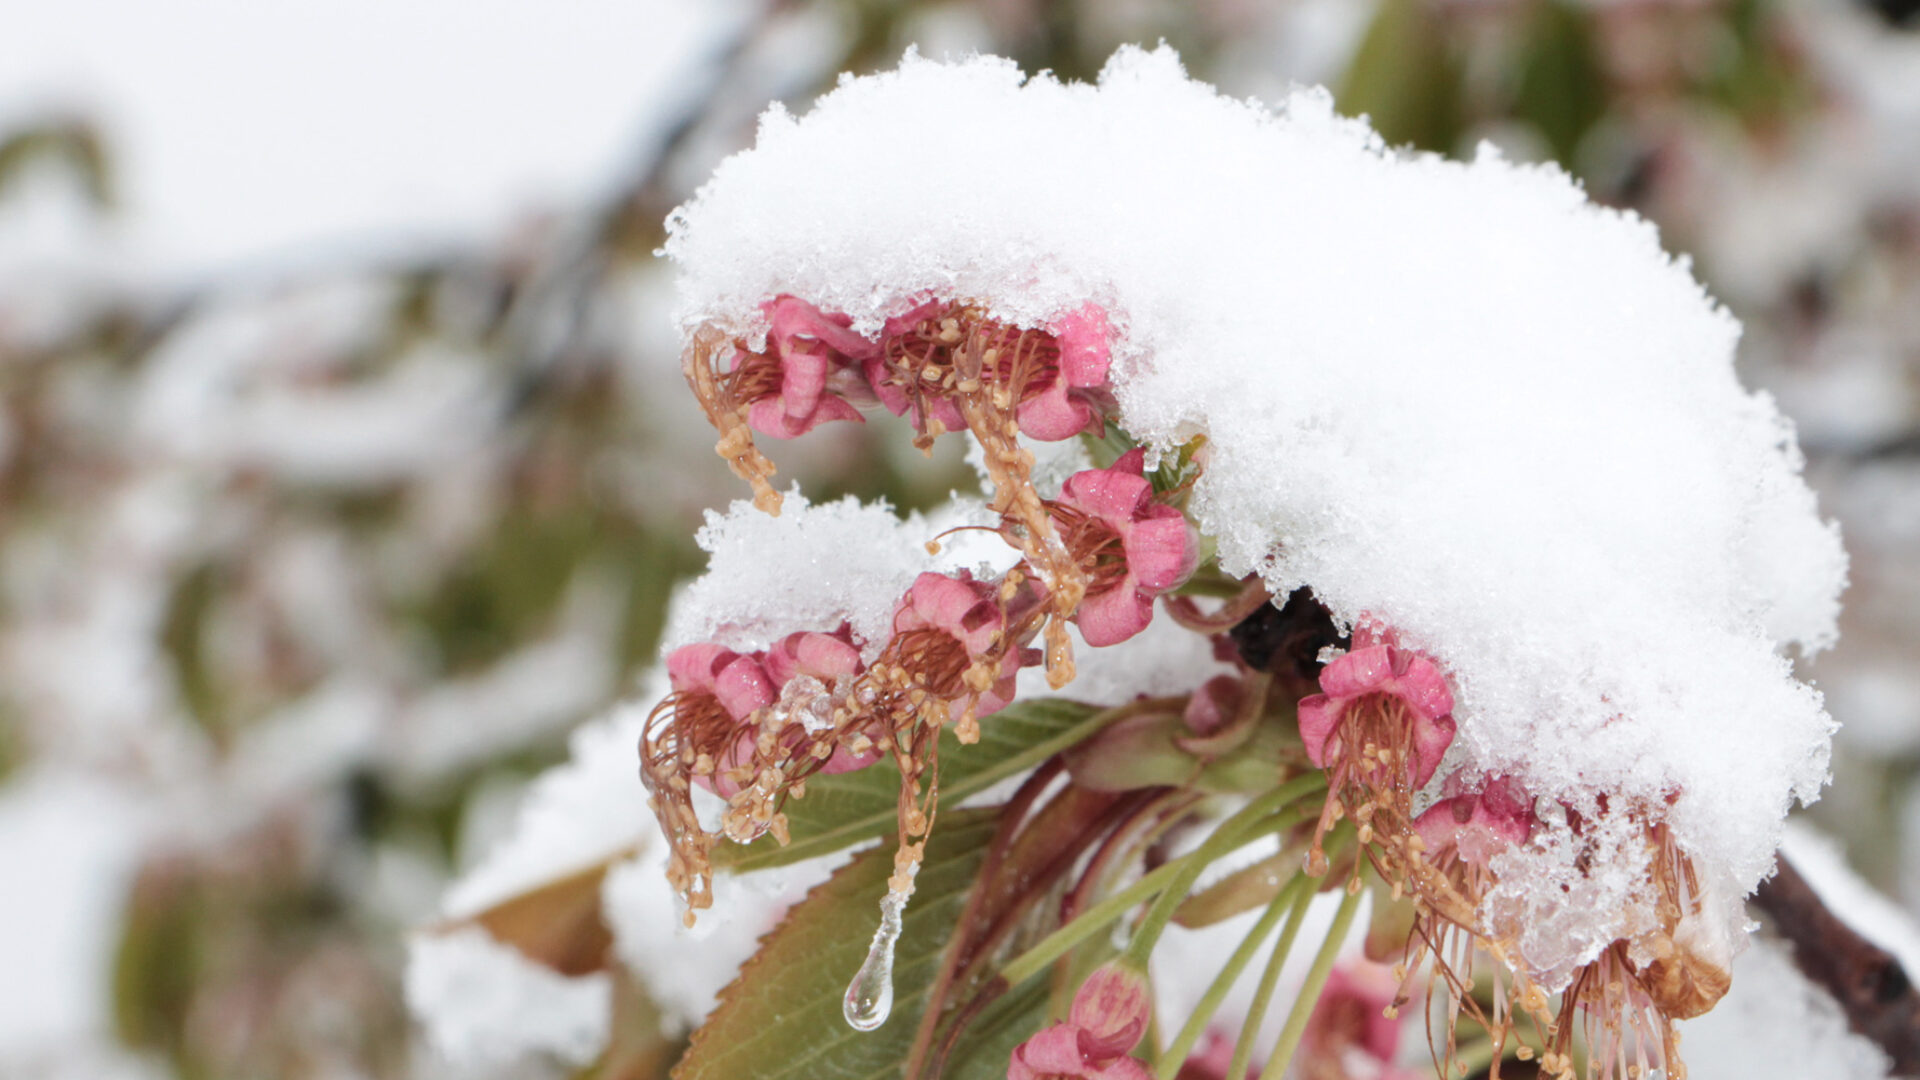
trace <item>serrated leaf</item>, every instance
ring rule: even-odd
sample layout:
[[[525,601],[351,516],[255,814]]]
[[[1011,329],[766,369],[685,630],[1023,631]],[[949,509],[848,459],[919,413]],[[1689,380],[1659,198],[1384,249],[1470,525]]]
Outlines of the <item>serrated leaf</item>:
[[[500,902],[471,919],[488,931],[495,940],[518,949],[524,956],[563,975],[578,976],[605,969],[613,940],[601,914],[601,886],[612,859]]]
[[[712,853],[715,867],[738,873],[773,867],[833,852],[894,830],[900,774],[889,760],[858,772],[814,777],[807,782],[805,796],[785,804],[791,842],[782,848],[770,835],[745,846],[724,844]],[[1054,754],[1079,742],[1103,723],[1093,706],[1047,697],[1018,703],[982,721],[981,740],[970,746],[960,744],[950,730],[942,733],[939,759],[941,804],[948,806],[1042,762]]]
[[[846,985],[860,967],[879,918],[879,902],[893,867],[893,844],[863,852],[795,906],[744,966],[674,1071],[674,1080],[876,1080],[899,1076],[944,952],[996,829],[997,808],[947,813],[932,835],[895,951],[894,1002],[889,1019],[873,1032],[856,1032],[842,1019],[841,1004]],[[1001,1000],[981,1016],[982,1038],[963,1038],[969,1072],[951,1075],[994,1075],[982,1065],[1002,1044],[1009,1048],[1037,1028],[1040,1018],[1028,993]]]

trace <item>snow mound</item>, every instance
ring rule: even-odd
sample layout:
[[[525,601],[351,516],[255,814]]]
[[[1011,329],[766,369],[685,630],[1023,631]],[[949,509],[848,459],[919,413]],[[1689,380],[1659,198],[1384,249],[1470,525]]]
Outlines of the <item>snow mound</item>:
[[[1390,152],[1363,123],[1337,117],[1324,90],[1297,91],[1275,109],[1228,99],[1187,77],[1170,50],[1118,52],[1095,85],[1063,84],[991,57],[944,65],[909,54],[895,73],[846,79],[802,119],[772,106],[752,149],[732,157],[671,221],[666,251],[681,267],[681,320],[751,337],[765,329],[759,304],[783,292],[850,316],[863,334],[929,296],[969,299],[1010,323],[1037,327],[1092,300],[1116,325],[1113,376],[1125,431],[1159,451],[1205,433],[1210,455],[1191,508],[1230,573],[1260,572],[1277,596],[1305,583],[1343,620],[1378,617],[1445,665],[1457,692],[1455,764],[1520,774],[1540,794],[1624,793],[1667,810],[1679,842],[1735,893],[1749,891],[1768,867],[1789,805],[1814,798],[1826,776],[1830,723],[1817,692],[1794,679],[1786,650],[1815,651],[1833,642],[1845,555],[1802,480],[1793,431],[1768,398],[1743,391],[1730,366],[1739,328],[1638,218],[1593,206],[1561,171],[1510,164],[1488,149],[1470,164]]]
[[[890,638],[894,609],[919,573],[965,569],[987,574],[1003,570],[1017,561],[1017,553],[996,536],[976,531],[955,532],[939,540],[939,552],[929,554],[926,545],[951,529],[994,521],[981,502],[958,497],[929,514],[898,518],[886,504],[864,504],[850,497],[830,503],[812,505],[796,490],[789,492],[778,518],[759,512],[746,500],[736,501],[725,514],[709,511],[695,541],[711,555],[707,570],[674,599],[665,636],[666,649],[711,641],[742,652],[766,648],[795,631],[830,631],[846,620],[870,661]]]

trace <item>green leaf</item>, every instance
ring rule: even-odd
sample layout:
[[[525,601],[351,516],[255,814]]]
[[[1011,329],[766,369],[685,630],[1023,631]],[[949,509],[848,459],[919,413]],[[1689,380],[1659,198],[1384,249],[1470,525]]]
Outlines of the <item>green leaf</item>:
[[[1520,69],[1514,112],[1539,130],[1560,163],[1571,168],[1580,142],[1605,113],[1607,101],[1605,80],[1593,38],[1592,17],[1586,9],[1560,0],[1551,0],[1538,6],[1528,30],[1529,39]]]
[[[712,853],[715,867],[738,873],[773,867],[832,852],[888,833],[894,828],[900,777],[897,767],[889,761],[856,772],[810,778],[803,798],[789,800],[786,806],[791,842],[783,848],[769,835],[747,845],[723,844]],[[1036,765],[1087,736],[1105,724],[1105,717],[1092,706],[1051,698],[1018,702],[982,721],[980,741],[970,746],[960,744],[950,730],[942,733],[939,759],[941,800],[945,807]],[[936,824],[936,836],[945,825]]]
[[[879,918],[879,904],[893,867],[894,844],[863,852],[795,906],[744,966],[672,1074],[675,1080],[875,1080],[899,1076],[946,947],[995,831],[997,807],[947,813],[931,838],[912,901],[907,906],[895,955],[893,1008],[889,1019],[873,1032],[855,1032],[840,1015],[845,986],[860,967]],[[992,1055],[1030,1035],[1040,1022],[1045,997],[1018,992],[996,1003],[980,1017],[980,1032],[963,1038],[968,1069],[953,1076],[990,1076]],[[1001,1055],[998,1075],[1005,1076],[1005,1055]]]
[[[1459,99],[1463,76],[1440,18],[1424,0],[1384,0],[1363,38],[1336,95],[1339,110],[1350,117],[1364,114],[1389,145],[1411,144],[1419,148],[1444,153],[1453,150],[1466,126]]]

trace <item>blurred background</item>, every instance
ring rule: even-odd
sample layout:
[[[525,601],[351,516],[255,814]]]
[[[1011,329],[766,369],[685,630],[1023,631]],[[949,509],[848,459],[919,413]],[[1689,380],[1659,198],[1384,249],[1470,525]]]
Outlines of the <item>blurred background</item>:
[[[1808,666],[1840,722],[1831,792],[1808,815],[1882,891],[1920,912],[1920,2],[1913,0],[810,0],[557,0],[553,2],[12,0],[0,50],[0,1077],[402,1077],[446,1074],[410,1028],[400,992],[404,931],[433,918],[442,885],[500,833],[529,777],[564,756],[567,730],[624,695],[652,654],[672,583],[701,566],[690,536],[703,510],[738,496],[680,379],[660,224],[725,155],[747,144],[768,100],[802,109],[840,73],[890,67],[910,44],[933,56],[991,50],[1071,78],[1091,78],[1117,44],[1165,40],[1228,94],[1274,97],[1296,82],[1324,84],[1395,143],[1457,156],[1488,139],[1518,159],[1559,162],[1599,201],[1645,214],[1746,327],[1741,374],[1794,417],[1824,511],[1841,522],[1854,565],[1841,646]],[[924,464],[902,438],[838,424],[775,456],[812,491],[923,505],[973,481],[955,453]]]

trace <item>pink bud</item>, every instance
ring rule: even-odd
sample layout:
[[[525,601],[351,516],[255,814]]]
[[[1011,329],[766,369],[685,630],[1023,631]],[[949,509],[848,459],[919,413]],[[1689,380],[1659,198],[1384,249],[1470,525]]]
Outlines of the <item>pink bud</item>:
[[[1007,1073],[1009,1080],[1145,1080],[1152,1075],[1143,1063],[1126,1055],[1146,1030],[1151,1006],[1150,993],[1145,974],[1116,961],[1102,966],[1089,976],[1076,994],[1067,1021],[1045,1029],[1014,1049]]]

